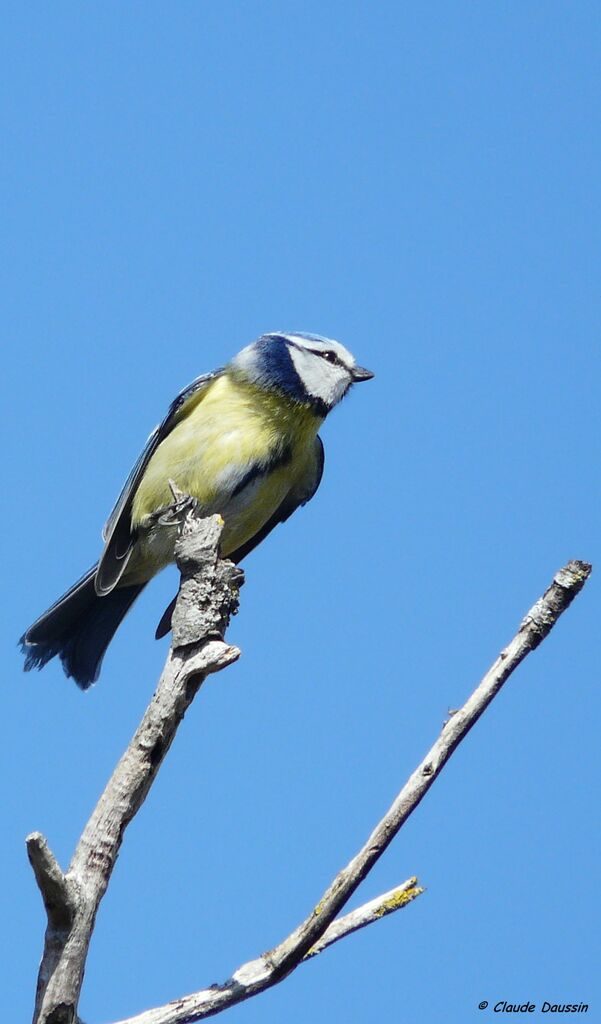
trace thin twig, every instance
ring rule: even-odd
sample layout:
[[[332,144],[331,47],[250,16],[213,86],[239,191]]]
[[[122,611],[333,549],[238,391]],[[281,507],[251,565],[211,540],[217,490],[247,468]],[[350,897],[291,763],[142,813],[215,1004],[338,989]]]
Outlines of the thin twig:
[[[441,734],[357,855],[336,877],[317,905],[302,924],[271,951],[241,966],[227,981],[118,1022],[118,1024],[190,1024],[220,1012],[273,986],[297,967],[312,951],[319,952],[321,943],[336,916],[389,845],[404,823],[419,804],[458,745],[465,737],[521,661],[541,643],[581,589],[590,575],[591,566],[584,562],[572,561],[556,575],[550,587],[525,616],[516,635],[499,656],[462,708],[455,712],[443,728]]]
[[[407,906],[425,891],[418,883],[417,877],[413,876],[400,885],[371,900],[343,916],[333,921],[319,940],[309,949],[301,962],[305,962],[341,939]]]

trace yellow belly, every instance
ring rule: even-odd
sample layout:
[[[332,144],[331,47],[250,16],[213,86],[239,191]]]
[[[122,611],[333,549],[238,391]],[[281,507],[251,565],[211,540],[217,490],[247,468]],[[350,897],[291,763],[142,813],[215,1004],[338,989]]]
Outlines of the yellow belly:
[[[314,442],[321,420],[306,407],[237,382],[226,374],[216,379],[196,406],[168,435],[151,458],[135,496],[132,511],[132,526],[144,528],[148,515],[173,502],[168,482],[171,478],[183,492],[197,499],[208,515],[218,511],[225,520],[222,549],[226,556],[254,536],[275,512],[312,455]],[[237,485],[257,462],[265,462],[285,451],[290,453],[286,463],[255,479],[237,495],[232,494]],[[166,535],[162,538],[155,537],[145,557],[156,563],[155,572],[172,558],[173,539]],[[144,560],[140,551],[134,563]]]

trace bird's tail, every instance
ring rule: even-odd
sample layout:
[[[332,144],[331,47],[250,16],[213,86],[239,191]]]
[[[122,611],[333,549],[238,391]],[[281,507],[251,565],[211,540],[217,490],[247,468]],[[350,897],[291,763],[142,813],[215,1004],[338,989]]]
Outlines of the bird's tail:
[[[99,598],[95,591],[94,580],[97,566],[93,566],[81,579],[43,614],[25,633],[20,640],[22,650],[26,657],[25,670],[43,667],[49,660],[58,655],[67,676],[72,677],[81,689],[87,689],[98,677],[105,652],[119,625],[145,584],[118,588]]]

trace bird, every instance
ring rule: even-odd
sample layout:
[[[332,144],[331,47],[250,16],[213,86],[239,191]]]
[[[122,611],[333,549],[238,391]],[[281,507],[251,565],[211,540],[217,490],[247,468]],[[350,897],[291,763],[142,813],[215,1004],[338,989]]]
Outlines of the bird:
[[[99,561],[25,631],[19,642],[25,657],[24,669],[41,668],[58,655],[65,673],[85,691],[98,679],[103,658],[117,628],[147,583],[173,560],[178,527],[165,513],[174,502],[173,486],[193,500],[203,516],[219,513],[224,521],[220,555],[238,563],[283,522],[314,496],[323,475],[324,447],[318,432],[327,416],[355,384],[371,379],[375,374],[357,364],[352,354],[339,342],[314,333],[265,333],[241,350],[226,366],[198,377],[178,394],[161,423],[153,430],[126,481],[103,530],[104,545]],[[170,631],[174,600],[162,617],[155,635],[159,638]]]

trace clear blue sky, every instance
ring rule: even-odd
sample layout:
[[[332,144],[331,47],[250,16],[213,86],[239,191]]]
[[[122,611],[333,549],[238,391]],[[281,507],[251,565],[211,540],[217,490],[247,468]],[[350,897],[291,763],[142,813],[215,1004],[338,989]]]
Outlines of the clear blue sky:
[[[41,828],[63,865],[154,688],[166,651],[152,633],[177,581],[172,570],[148,588],[111,647],[99,685],[82,695],[55,665],[25,677],[15,643],[22,630],[98,556],[101,525],[148,432],[182,385],[222,362],[262,331],[285,328],[326,333],[343,341],[378,377],[352,395],[325,426],[326,473],[317,498],[248,559],[241,611],[228,634],[244,651],[241,663],[207,684],[188,716],[150,797],[129,831],[93,939],[80,1011],[88,1024],[103,1024],[218,980],[288,934],[358,847],[437,734],[448,709],[462,702],[559,567],[573,556],[600,563],[599,341],[600,11],[596,3],[239,2],[8,4],[3,9],[2,177],[5,261],[2,304],[5,451],[2,801],[3,928],[11,946],[1,962],[4,1019],[28,1021],[45,921],[23,848],[26,832]],[[524,665],[460,750],[358,896],[365,900],[416,872],[428,891],[411,908],[340,944],[271,992],[230,1012],[231,1022],[483,1022],[479,1000],[591,1002],[590,1020],[601,1014],[598,974],[599,574],[543,646]]]

